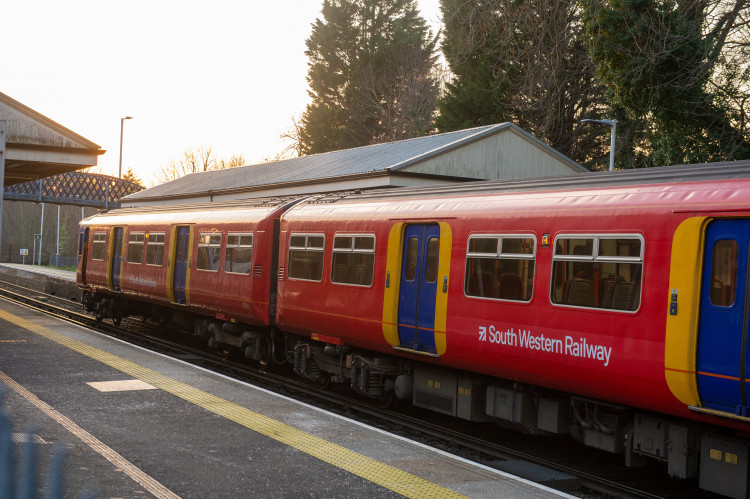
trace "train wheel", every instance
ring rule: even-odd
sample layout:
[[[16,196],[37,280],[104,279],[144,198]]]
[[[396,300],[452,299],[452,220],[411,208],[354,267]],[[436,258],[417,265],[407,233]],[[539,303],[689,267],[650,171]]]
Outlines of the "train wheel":
[[[258,339],[256,348],[259,361],[259,366],[262,371],[266,371],[271,366],[272,362],[272,346],[269,338],[265,335],[261,335]]]
[[[327,374],[322,374],[324,375],[320,378],[314,381],[314,382],[318,388],[322,390],[326,390],[332,385],[331,376]]]
[[[394,391],[387,391],[376,400],[376,404],[378,408],[386,409],[395,406],[397,399],[395,395]]]

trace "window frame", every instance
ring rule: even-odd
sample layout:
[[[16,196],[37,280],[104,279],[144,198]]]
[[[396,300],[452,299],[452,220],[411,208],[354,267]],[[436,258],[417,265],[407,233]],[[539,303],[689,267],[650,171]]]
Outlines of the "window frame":
[[[127,255],[126,262],[129,264],[143,264],[144,259],[145,255],[146,235],[146,231],[128,231]],[[131,260],[131,254],[132,246],[140,246],[140,259],[136,261]],[[138,239],[140,236],[140,240]]]
[[[199,232],[197,241],[196,262],[195,267],[197,271],[218,273],[222,267],[222,249],[224,242],[223,232],[207,231],[205,232]],[[217,267],[216,269],[210,268],[203,268],[199,267],[200,249],[201,247],[208,248],[218,248],[219,254]],[[218,244],[211,242],[211,237],[218,236],[220,240]],[[209,243],[207,244],[202,243],[202,239],[205,235],[209,236]]]
[[[166,245],[166,232],[146,232],[146,239],[145,265],[155,267],[159,267],[163,266],[164,261],[164,257]],[[149,259],[148,257],[150,248],[161,246],[162,248],[161,258],[159,263],[149,263]],[[162,236],[162,242],[154,242],[152,238]]]
[[[471,233],[467,238],[464,271],[463,290],[464,296],[471,299],[488,300],[499,302],[503,302],[521,304],[528,304],[533,300],[536,288],[537,268],[537,236],[532,233]],[[497,298],[489,296],[478,296],[467,293],[467,286],[469,258],[480,258],[488,260],[522,260],[534,262],[534,269],[532,279],[532,289],[528,300],[517,300],[505,298]],[[513,253],[503,253],[503,238],[510,239],[530,239],[533,241],[532,252],[527,254]],[[471,239],[497,239],[497,248],[494,254],[490,253],[470,252]]]
[[[552,241],[552,255],[550,269],[550,283],[548,296],[551,306],[585,310],[631,314],[635,314],[640,311],[643,300],[643,287],[645,264],[645,238],[643,234],[638,232],[628,233],[572,233],[564,232],[555,235]],[[555,263],[560,261],[577,262],[640,264],[641,268],[638,297],[638,306],[633,310],[597,306],[575,305],[555,302],[553,299],[555,270]],[[640,243],[640,256],[599,256],[600,244],[601,240],[616,240],[619,239],[638,239]],[[593,239],[591,255],[556,255],[557,243],[561,239]]]
[[[367,288],[371,288],[374,284],[374,275],[375,259],[377,244],[377,239],[375,233],[334,233],[331,255],[330,278],[332,284],[344,286],[351,286]],[[335,273],[334,261],[335,253],[372,255],[372,264],[369,284],[363,284],[347,282],[343,282],[334,280],[334,271]],[[356,238],[372,239],[372,249],[359,249],[355,248],[356,244]],[[351,244],[349,248],[344,249],[336,248],[336,238],[343,238],[345,237],[351,238]]]
[[[223,263],[225,273],[236,275],[252,275],[252,267],[254,252],[254,232],[228,232],[226,238]],[[232,245],[231,249],[250,248],[250,258],[248,264],[248,268],[247,272],[240,272],[227,270],[227,257],[230,248],[229,241],[233,237],[238,237],[238,241],[237,245]],[[249,236],[251,241],[249,246],[241,244],[242,238]]]
[[[91,238],[92,243],[91,258],[92,261],[104,261],[106,256],[107,242],[107,231],[95,231]],[[99,243],[102,245],[101,258],[96,258],[96,244]],[[97,236],[102,236],[101,241],[97,241]]]
[[[290,232],[288,242],[286,277],[291,280],[295,280],[309,282],[322,282],[325,274],[324,270],[325,260],[325,253],[326,237],[324,233],[302,232]],[[318,252],[322,254],[321,261],[321,266],[320,279],[307,279],[298,277],[294,277],[291,275],[292,265],[292,251],[305,251]],[[323,241],[322,247],[309,247],[309,241],[310,237],[321,237]],[[304,237],[305,239],[304,246],[292,246],[292,240],[296,237]]]

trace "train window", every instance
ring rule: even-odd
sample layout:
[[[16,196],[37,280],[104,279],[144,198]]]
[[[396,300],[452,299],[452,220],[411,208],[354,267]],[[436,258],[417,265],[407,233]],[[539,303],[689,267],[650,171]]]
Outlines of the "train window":
[[[106,232],[96,232],[93,237],[92,260],[104,260],[106,237]]]
[[[536,241],[534,235],[483,235],[469,237],[465,278],[465,295],[474,297],[515,301],[530,301],[533,294]]]
[[[738,262],[739,251],[737,242],[733,240],[718,240],[713,247],[710,298],[711,303],[716,306],[730,307],[734,304],[736,293]]]
[[[199,235],[197,261],[196,268],[200,270],[218,271],[221,263],[221,247],[222,235],[219,233],[202,233]]]
[[[146,247],[146,264],[159,266],[163,265],[163,261],[165,240],[165,233],[150,233],[146,235],[147,244]]]
[[[253,244],[253,234],[239,234],[229,233],[227,239],[225,262],[225,272],[244,274],[249,274],[251,271],[251,263]]]
[[[430,238],[428,242],[427,253],[427,257],[425,271],[425,282],[431,283],[435,283],[437,279],[439,248],[439,239],[435,238]]]
[[[404,277],[406,281],[414,281],[416,278],[418,259],[418,254],[419,240],[415,237],[411,237],[407,242],[405,263],[404,264]]]
[[[293,234],[290,238],[290,243],[288,273],[288,278],[313,281],[321,281],[323,276],[324,246],[324,236],[315,234]]]
[[[365,286],[371,286],[373,281],[375,253],[375,235],[336,235],[334,239],[332,258],[331,281],[335,283]]]
[[[589,259],[593,256],[593,238],[558,238],[555,247],[555,256],[566,256],[578,258]]]
[[[145,232],[132,232],[129,234],[128,247],[127,262],[139,264],[143,262],[143,257],[145,241]]]
[[[556,239],[552,273],[551,301],[556,304],[593,308],[628,311],[636,311],[640,304],[644,245],[642,236],[637,235],[607,235],[577,236],[560,236]]]

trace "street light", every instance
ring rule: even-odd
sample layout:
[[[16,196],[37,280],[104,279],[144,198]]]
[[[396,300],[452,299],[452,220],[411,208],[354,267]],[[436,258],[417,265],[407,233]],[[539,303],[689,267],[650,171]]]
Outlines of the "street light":
[[[121,118],[121,127],[120,140],[119,163],[119,170],[118,177],[122,179],[122,154],[123,136],[123,132],[124,120],[128,120],[133,118],[131,116],[127,116],[123,118]]]
[[[611,147],[610,154],[609,171],[613,171],[614,167],[615,142],[616,128],[617,120],[604,119],[600,120],[588,119],[584,119],[580,122],[589,122],[598,124],[602,124],[606,125],[611,126]]]

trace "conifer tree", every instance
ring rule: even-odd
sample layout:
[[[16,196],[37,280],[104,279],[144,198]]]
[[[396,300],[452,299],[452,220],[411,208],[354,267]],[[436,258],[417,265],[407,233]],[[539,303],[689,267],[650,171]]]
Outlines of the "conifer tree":
[[[748,33],[748,0],[708,0],[685,2],[677,0],[621,0],[614,2],[599,0],[582,0],[583,20],[587,35],[590,56],[595,63],[597,75],[607,87],[612,104],[621,108],[628,119],[641,119],[645,124],[640,132],[651,151],[645,163],[655,165],[707,162],[750,158],[750,131],[747,126],[749,68],[746,53],[731,54],[731,48]]]
[[[313,30],[307,41],[308,73],[307,80],[312,101],[306,108],[300,120],[299,135],[300,153],[311,154],[401,139],[424,134],[432,130],[438,90],[434,71],[436,60],[436,40],[418,13],[415,0],[324,0],[320,17],[313,24]]]
[[[594,69],[588,57],[585,42],[581,37],[580,12],[576,0],[440,0],[444,26],[442,49],[453,76],[439,102],[440,114],[435,124],[441,132],[510,121],[518,125],[563,153],[581,162],[602,154],[602,149],[609,145],[597,139],[595,131],[588,129],[576,134],[577,123],[584,118],[594,118],[604,107],[603,89],[594,77]]]

